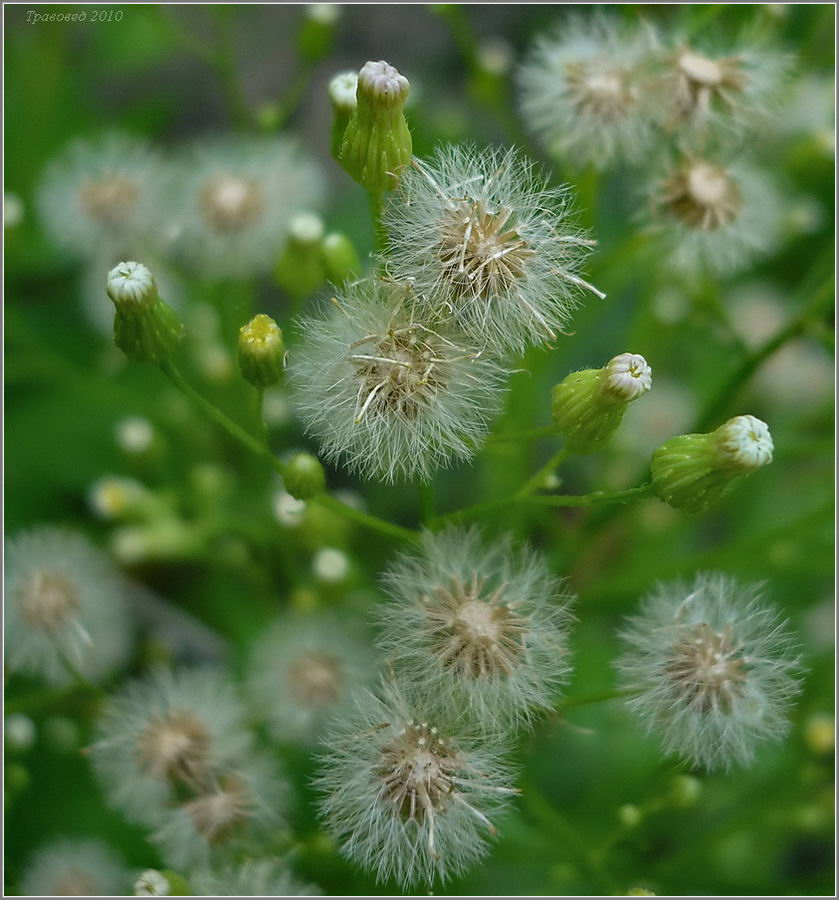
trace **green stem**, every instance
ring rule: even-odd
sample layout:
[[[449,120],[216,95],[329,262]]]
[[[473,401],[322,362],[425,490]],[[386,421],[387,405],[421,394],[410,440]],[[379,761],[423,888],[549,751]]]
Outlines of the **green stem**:
[[[383,192],[378,191],[369,191],[369,197],[372,222],[373,226],[374,248],[377,255],[383,255],[387,248],[387,235],[383,221]]]
[[[419,540],[419,533],[371,515],[346,504],[325,493],[319,495],[314,501],[326,508],[339,513],[349,519],[374,530],[402,540],[415,541]]]
[[[545,464],[530,478],[527,481],[517,493],[515,497],[520,498],[528,496],[541,487],[543,487],[548,476],[552,474],[557,467],[566,459],[570,452],[566,445],[553,454]]]
[[[267,447],[268,445],[268,433],[264,417],[264,410],[265,388],[255,388],[255,409],[257,425],[262,442]]]
[[[708,403],[699,418],[695,428],[696,432],[704,432],[719,424],[734,397],[765,361],[790,340],[801,334],[812,319],[817,318],[833,304],[833,280],[832,276],[823,282],[804,309],[783,328],[744,359],[740,366],[726,381]]]
[[[615,895],[621,893],[617,883],[606,869],[602,860],[594,860],[579,835],[579,829],[566,820],[564,816],[550,803],[545,798],[535,785],[528,783],[522,783],[522,798],[526,811],[545,828],[554,846],[565,846],[570,850],[578,867],[590,877],[598,892],[604,895]]]
[[[189,385],[175,366],[170,361],[164,361],[161,365],[162,372],[176,387],[198,406],[212,420],[253,453],[264,460],[282,476],[285,471],[285,466],[268,448],[233,421]],[[362,512],[326,494],[322,494],[315,499],[322,505],[366,527],[392,537],[412,541],[417,539],[417,533],[388,522],[370,514]]]
[[[521,496],[517,494],[508,497],[473,505],[436,518],[431,523],[434,528],[460,521],[466,518],[520,504],[554,507],[590,507],[601,504],[613,503],[622,504],[654,495],[650,483],[630,489],[610,492],[598,491],[583,495],[551,495]]]
[[[597,694],[570,698],[563,701],[559,706],[560,711],[571,708],[583,706],[607,701],[633,695],[637,691],[627,690],[620,690],[615,689]]]

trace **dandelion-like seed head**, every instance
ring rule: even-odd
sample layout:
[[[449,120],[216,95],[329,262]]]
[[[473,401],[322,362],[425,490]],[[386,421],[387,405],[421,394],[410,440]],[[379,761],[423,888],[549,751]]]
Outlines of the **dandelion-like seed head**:
[[[6,635],[6,664],[10,670],[38,675],[55,684],[65,683],[72,679],[71,668],[96,681],[125,661],[131,638],[124,583],[111,562],[82,535],[53,528],[38,528],[9,540],[6,545],[4,584],[4,603]]]
[[[37,202],[40,218],[51,240],[77,257],[94,259],[104,250],[137,253],[140,246],[145,252],[165,245],[160,226],[160,214],[166,187],[166,170],[159,157],[144,143],[124,134],[107,133],[94,139],[74,141],[52,161],[45,172],[38,189]]]
[[[189,883],[196,896],[279,896],[316,896],[321,893],[316,886],[299,883],[283,861],[270,858],[248,859],[242,863],[233,863],[191,872]]]
[[[653,179],[647,189],[650,226],[657,232],[663,258],[675,269],[724,273],[735,271],[771,249],[778,241],[782,232],[782,203],[775,185],[764,173],[728,156],[722,159],[687,155],[661,164],[662,175]]]
[[[390,481],[414,478],[427,479],[433,470],[455,458],[469,458],[486,433],[489,419],[499,405],[505,369],[488,353],[481,353],[464,335],[442,324],[434,325],[422,317],[411,288],[370,279],[347,286],[326,316],[301,322],[303,340],[289,363],[293,397],[309,433],[320,439],[322,455],[330,460],[341,458],[362,475]]]
[[[605,15],[585,18],[573,17],[554,33],[540,37],[519,70],[520,99],[524,121],[552,152],[577,164],[603,166],[616,159],[635,160],[648,146],[652,137],[650,100],[650,38],[645,30],[622,27],[618,21]]]
[[[664,184],[661,201],[664,208],[690,228],[706,231],[713,231],[731,224],[737,219],[742,207],[742,197],[737,183],[724,167],[698,159],[673,172]]]
[[[249,668],[248,691],[255,713],[264,719],[272,735],[283,742],[309,743],[318,737],[328,719],[345,707],[352,691],[370,681],[374,672],[371,649],[363,634],[351,624],[325,614],[289,614],[281,617],[255,646]]]
[[[109,698],[103,708],[90,754],[93,766],[111,804],[121,810],[130,821],[145,825],[157,823],[161,815],[177,798],[204,793],[214,781],[215,772],[232,770],[248,755],[251,739],[245,719],[245,712],[233,688],[219,671],[207,666],[176,672],[158,668],[145,680],[132,682],[120,693]]]
[[[122,896],[128,893],[130,877],[123,860],[107,845],[97,839],[77,839],[61,838],[41,847],[33,856],[22,876],[20,884],[20,893],[25,896]]]
[[[421,880],[429,884],[458,874],[486,853],[486,836],[496,832],[492,819],[510,795],[516,794],[498,742],[488,737],[474,744],[460,735],[450,722],[414,699],[409,699],[392,685],[384,684],[377,695],[365,690],[357,695],[354,709],[339,721],[326,741],[329,748],[322,761],[319,782],[325,794],[321,809],[329,829],[341,845],[344,853],[361,866],[372,868],[378,879],[395,878],[404,888]]]
[[[317,208],[322,194],[322,178],[317,166],[292,143],[274,138],[229,138],[201,141],[180,163],[179,177],[173,191],[178,207],[178,243],[185,260],[204,275],[238,277],[268,271],[276,262],[277,256],[288,236],[290,223],[296,213]]]
[[[753,471],[772,462],[774,446],[770,431],[766,423],[752,415],[742,415],[733,418],[716,430],[715,437],[717,450],[722,462],[743,472]]]
[[[211,845],[222,842],[244,827],[254,811],[254,798],[246,783],[237,774],[228,774],[219,779],[211,789],[184,804],[183,809],[189,817],[199,835]]]
[[[601,390],[610,397],[623,403],[631,402],[649,391],[652,386],[652,370],[644,357],[639,354],[623,353],[611,359],[605,367],[603,377]]]
[[[567,641],[569,599],[561,594],[559,582],[551,577],[543,560],[527,548],[514,550],[509,536],[486,544],[478,530],[449,529],[439,534],[425,533],[421,553],[402,555],[386,573],[385,584],[391,599],[376,612],[382,630],[380,645],[397,672],[419,685],[417,689],[449,709],[471,717],[478,731],[488,731],[500,725],[528,721],[535,709],[548,707],[569,671]]]
[[[580,258],[591,243],[569,225],[566,190],[551,188],[532,164],[514,150],[500,151],[458,147],[441,149],[428,161],[416,161],[404,173],[386,213],[391,243],[388,265],[394,276],[414,285],[417,306],[435,322],[450,318],[480,346],[491,346],[507,350],[522,350],[529,343],[544,343],[555,338],[577,303],[577,290],[598,292],[577,275]]]
[[[666,751],[684,756],[692,763],[710,768],[727,768],[752,762],[758,742],[779,739],[789,730],[786,711],[798,688],[799,661],[791,636],[775,612],[760,601],[759,585],[742,585],[734,579],[718,573],[700,573],[691,585],[681,582],[662,585],[641,603],[641,614],[631,619],[622,635],[626,649],[617,663],[624,687],[634,694],[627,703],[662,740]]]

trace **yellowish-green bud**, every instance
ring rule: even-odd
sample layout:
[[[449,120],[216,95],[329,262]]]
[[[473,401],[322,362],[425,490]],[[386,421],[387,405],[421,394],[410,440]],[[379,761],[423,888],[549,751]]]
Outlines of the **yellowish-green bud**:
[[[386,61],[366,62],[359,73],[356,95],[357,106],[345,130],[340,153],[340,162],[346,171],[369,191],[379,193],[394,188],[402,170],[412,159],[412,140],[403,112],[409,89],[409,81]]]
[[[652,484],[659,498],[672,507],[690,512],[704,511],[720,500],[734,478],[750,473],[772,461],[773,443],[767,424],[753,416],[745,415],[733,418],[709,434],[688,434],[675,437],[662,444],[653,454],[651,462]]]
[[[572,373],[552,389],[552,413],[559,430],[567,439],[570,446],[578,452],[587,452],[598,449],[619,426],[629,403],[639,398],[651,389],[651,370],[644,357],[637,354],[625,353],[613,358],[602,369],[589,369]]]
[[[240,370],[243,376],[249,383],[258,388],[265,388],[279,383],[283,377],[285,353],[282,331],[274,320],[266,314],[258,314],[248,323],[240,328],[238,343],[238,358]]]
[[[627,890],[626,896],[657,896],[654,892],[644,888],[640,887],[635,887]]]
[[[116,345],[133,361],[159,364],[169,358],[183,334],[183,326],[176,312],[159,297],[154,279],[148,268],[134,261],[126,261],[115,266],[107,276],[106,291],[115,306],[114,337]]]
[[[358,74],[354,72],[344,72],[335,76],[330,82],[328,90],[333,112],[333,122],[331,140],[331,149],[334,159],[340,160],[341,147],[347,126],[357,107],[356,93],[358,82]]]
[[[334,284],[340,285],[361,273],[361,262],[355,247],[350,239],[342,233],[330,233],[324,239],[321,246],[321,254],[326,273],[327,279]]]
[[[277,283],[293,297],[302,299],[310,295],[323,285],[326,279],[326,274],[321,255],[321,248],[324,232],[323,220],[317,215],[309,212],[303,212],[294,216],[290,224],[288,243],[277,264],[275,275]]]
[[[618,809],[618,818],[622,825],[628,828],[633,828],[639,825],[643,817],[640,809],[635,804],[625,804]]]
[[[831,716],[824,714],[817,714],[809,718],[805,724],[804,734],[807,745],[811,752],[817,755],[826,755],[832,753],[835,748],[835,719]]]
[[[286,464],[283,474],[283,478],[287,492],[298,500],[309,500],[321,493],[325,486],[325,474],[322,466],[318,459],[309,453],[301,452],[291,457]]]

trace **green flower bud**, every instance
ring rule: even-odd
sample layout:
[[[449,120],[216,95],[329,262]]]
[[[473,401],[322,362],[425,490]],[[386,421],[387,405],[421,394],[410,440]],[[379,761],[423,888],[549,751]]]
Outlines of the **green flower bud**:
[[[314,3],[306,5],[304,18],[300,26],[297,36],[297,49],[302,59],[310,63],[316,62],[327,56],[333,48],[335,33],[335,25],[341,13],[341,7],[333,3]]]
[[[320,217],[312,213],[305,212],[298,214],[291,219],[288,243],[277,264],[275,274],[276,282],[294,298],[304,298],[310,295],[323,285],[326,279],[326,274],[321,255],[321,247],[324,231],[323,223]]]
[[[681,808],[688,808],[696,804],[702,790],[702,783],[696,778],[689,775],[679,775],[674,780],[671,789],[671,796],[675,805]]]
[[[345,130],[340,153],[340,161],[346,171],[369,191],[379,193],[395,187],[401,171],[412,159],[412,139],[402,111],[409,91],[409,81],[385,61],[366,63],[358,74],[357,107]]]
[[[354,72],[345,72],[337,75],[330,81],[328,91],[333,110],[333,122],[331,140],[331,151],[334,158],[340,160],[341,147],[347,126],[357,107],[356,95],[358,82],[358,75]]]
[[[709,434],[687,434],[670,439],[654,451],[651,462],[652,484],[659,498],[672,507],[692,512],[700,512],[709,508],[721,498],[735,477],[748,474],[771,462],[773,449],[771,434],[765,423],[750,414],[733,418]]]
[[[283,476],[286,489],[294,498],[305,501],[315,497],[325,489],[325,475],[323,467],[317,458],[308,453],[301,452],[294,455],[286,464]]]
[[[107,278],[106,292],[115,305],[114,336],[116,345],[133,361],[159,364],[169,358],[183,334],[183,326],[176,312],[159,297],[154,279],[150,271],[140,263],[128,261],[120,263],[110,271]]]
[[[346,235],[339,233],[331,233],[324,238],[321,247],[321,255],[328,280],[334,284],[340,285],[361,273],[361,262],[357,252],[352,242]]]
[[[578,452],[588,452],[596,449],[618,428],[629,403],[646,393],[651,388],[651,370],[643,356],[625,353],[615,357],[602,369],[589,369],[572,373],[552,389],[552,414],[560,432],[567,438],[570,446]]]
[[[248,323],[240,328],[238,344],[238,360],[242,375],[249,383],[258,388],[265,388],[278,383],[283,377],[285,352],[282,331],[274,320],[266,314],[258,314]]]

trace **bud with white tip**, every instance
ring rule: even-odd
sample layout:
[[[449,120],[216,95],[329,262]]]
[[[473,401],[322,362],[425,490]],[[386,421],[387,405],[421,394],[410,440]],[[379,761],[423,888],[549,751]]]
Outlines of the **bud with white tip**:
[[[114,333],[115,344],[133,361],[160,364],[168,359],[183,334],[183,326],[176,312],[159,297],[156,284],[152,274],[146,266],[134,261],[118,263],[107,275],[106,292],[115,306]]]
[[[395,187],[401,171],[412,159],[412,139],[402,111],[410,88],[408,80],[386,61],[367,62],[359,72],[356,95],[357,106],[345,130],[340,151],[340,161],[346,171],[369,191],[379,193]]]
[[[341,147],[346,128],[357,107],[356,93],[358,82],[358,76],[356,72],[344,72],[335,76],[329,83],[328,92],[334,115],[331,142],[332,156],[339,161]]]
[[[321,248],[324,232],[324,224],[320,216],[310,212],[300,212],[291,219],[288,242],[275,270],[275,278],[278,284],[293,297],[303,299],[316,291],[327,280],[321,255]]]
[[[732,418],[710,434],[688,434],[675,437],[662,444],[653,454],[651,462],[652,484],[659,498],[672,507],[693,512],[705,511],[720,499],[737,476],[748,474],[772,462],[773,443],[767,424],[753,416],[745,415]]]
[[[559,430],[577,452],[589,452],[598,448],[619,427],[628,404],[647,393],[651,387],[651,369],[643,356],[631,353],[624,353],[612,358],[602,369],[588,369],[572,373],[552,389],[552,413]]]

